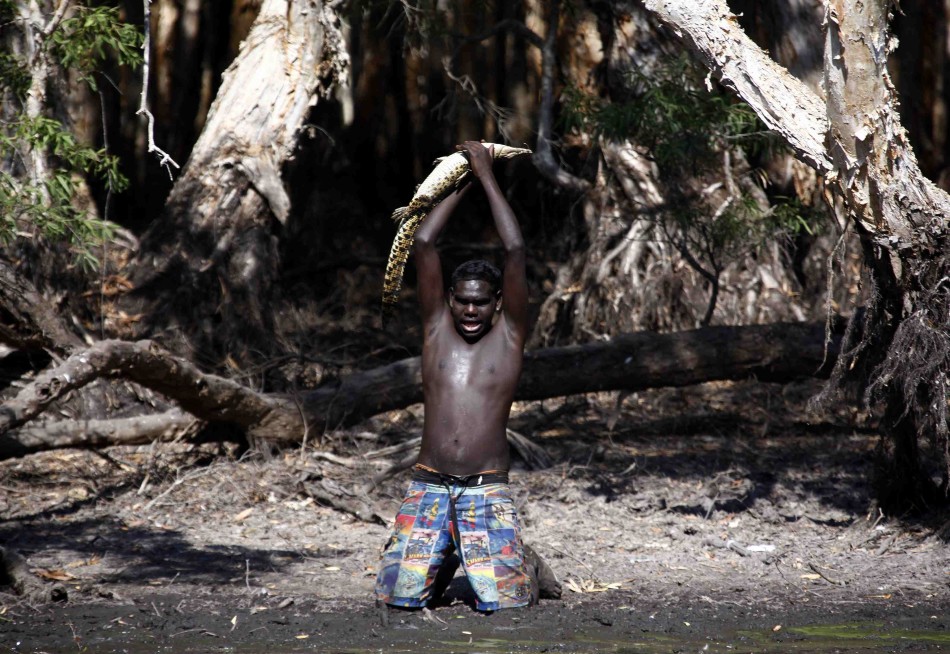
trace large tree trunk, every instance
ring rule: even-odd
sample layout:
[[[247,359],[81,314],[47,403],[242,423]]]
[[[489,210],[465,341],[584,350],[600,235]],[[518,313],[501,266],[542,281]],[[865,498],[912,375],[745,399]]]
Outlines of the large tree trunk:
[[[891,4],[888,0],[829,0],[825,2],[827,30],[824,63],[827,103],[772,61],[744,35],[723,2],[691,0],[647,0],[646,5],[675,30],[768,124],[788,141],[800,158],[816,168],[835,189],[864,244],[865,258],[876,287],[856,343],[849,343],[834,375],[838,380],[857,370],[869,390],[868,396],[883,402],[883,426],[893,444],[883,450],[894,454],[882,468],[887,482],[879,499],[887,509],[922,508],[935,501],[946,501],[950,464],[947,442],[948,373],[950,369],[950,257],[947,240],[950,197],[922,175],[898,117],[897,100],[887,72],[887,57],[893,45],[888,32]],[[941,460],[944,492],[937,489],[926,461]],[[932,445],[937,457],[921,458],[918,439]]]
[[[370,416],[423,401],[419,357],[353,374],[333,385],[299,396],[264,395],[216,375],[204,374],[188,362],[170,355],[149,342],[104,341],[39,374],[35,380],[0,408],[0,459],[60,447],[96,447],[119,444],[139,444],[151,439],[173,438],[185,428],[195,432],[193,421],[175,412],[145,418],[38,425],[32,422],[58,399],[98,378],[121,377],[163,394],[199,420],[230,428],[232,433],[263,442],[288,444],[302,441],[308,431],[356,423]],[[517,394],[517,400],[534,400],[587,392],[615,390],[635,391],[656,387],[692,385],[709,381],[753,378],[769,382],[783,382],[827,374],[837,355],[836,342],[826,348],[824,325],[812,323],[740,327],[720,327],[662,335],[647,332],[622,335],[608,341],[528,352]]]
[[[751,172],[763,162],[750,163],[741,140],[722,139],[707,149],[718,160],[712,165],[698,155],[678,166],[663,161],[651,147],[651,132],[627,134],[621,139],[598,137],[589,129],[563,136],[565,140],[588,152],[598,167],[593,189],[578,201],[586,239],[557,272],[554,290],[544,301],[532,338],[532,345],[584,341],[596,336],[645,329],[670,331],[710,324],[753,324],[805,319],[818,313],[824,297],[818,291],[823,270],[788,265],[790,247],[778,237],[766,243],[712,245],[715,239],[702,239],[696,225],[713,225],[717,212],[752,200],[763,220],[773,209],[774,196],[794,196],[791,180],[770,198]],[[653,91],[669,98],[669,90],[661,88],[670,75],[679,73],[678,44],[638,2],[592,3],[588,10],[574,10],[568,35],[585,34],[584,40],[568,39],[563,67],[567,83],[609,100],[613,109],[634,103]],[[820,75],[820,68],[786,46],[781,51],[799,62],[802,71]],[[693,128],[677,135],[682,143],[696,143],[711,136]],[[831,251],[837,236],[825,236],[815,246],[815,251]],[[792,167],[775,165],[774,177],[782,181]],[[701,115],[706,108],[693,99],[679,98]],[[789,37],[799,49],[800,19]],[[705,93],[701,74],[691,81]],[[693,218],[690,227],[680,217],[687,213]]]
[[[199,352],[216,363],[230,356],[239,362],[248,360],[252,348],[264,353],[273,349],[273,328],[270,307],[276,291],[275,278],[279,266],[277,240],[290,211],[289,197],[282,182],[283,168],[297,146],[300,131],[312,106],[330,91],[347,69],[347,58],[334,9],[323,2],[298,3],[285,0],[267,0],[234,62],[227,71],[200,137],[195,144],[185,170],[172,191],[162,216],[145,235],[134,273],[135,291],[129,299],[128,313],[142,314],[138,336],[163,333],[163,342],[177,351]]]

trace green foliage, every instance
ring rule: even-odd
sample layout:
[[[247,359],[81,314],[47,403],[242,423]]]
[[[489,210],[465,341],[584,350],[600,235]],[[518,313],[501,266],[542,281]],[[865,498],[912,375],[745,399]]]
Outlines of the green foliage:
[[[45,150],[54,156],[63,167],[69,171],[90,175],[100,178],[110,192],[121,192],[127,188],[129,182],[119,171],[118,158],[107,153],[104,149],[98,150],[79,144],[74,135],[65,129],[61,123],[49,118],[39,117],[31,120],[27,119],[21,120],[12,131],[17,138],[29,143],[33,147]],[[5,141],[5,137],[0,137],[0,143]]]
[[[652,77],[648,77],[639,72],[631,72],[627,81],[630,97],[622,102],[614,102],[591,95],[571,86],[562,95],[562,123],[567,130],[583,131],[605,141],[632,140],[646,148],[662,170],[675,168],[687,163],[696,171],[696,166],[706,169],[711,165],[718,165],[719,153],[728,145],[740,145],[753,155],[778,146],[779,140],[768,132],[748,105],[734,101],[722,94],[712,93],[703,88],[696,69],[685,59],[678,59]]]
[[[701,73],[686,59],[678,59],[649,77],[639,72],[632,72],[624,85],[627,95],[622,101],[611,101],[569,86],[562,95],[561,123],[565,130],[586,133],[601,141],[612,142],[628,140],[643,148],[656,165],[666,188],[667,208],[660,220],[662,227],[695,268],[708,277],[716,277],[727,262],[771,239],[785,238],[803,231],[811,233],[820,219],[796,200],[775,198],[771,207],[763,210],[746,190],[750,184],[738,184],[731,178],[737,174],[731,163],[740,149],[747,161],[769,156],[782,146],[780,140],[767,130],[750,107],[721,92],[708,91]],[[724,187],[731,185],[733,197],[716,208],[698,187],[711,187],[718,183]],[[765,181],[761,172],[756,180],[753,170],[753,184]]]
[[[66,242],[73,246],[78,262],[85,267],[94,268],[98,262],[91,249],[93,245],[105,242],[114,235],[114,226],[110,223],[93,218],[72,205],[71,200],[75,196],[77,179],[74,175],[64,170],[55,170],[40,186],[21,183],[9,174],[0,171],[0,242],[6,245],[18,237],[33,238],[41,236],[52,241]],[[31,231],[24,231],[27,226]]]
[[[31,76],[29,71],[18,58],[9,53],[0,53],[0,90],[11,94],[21,103],[25,101],[30,84]]]
[[[120,22],[118,7],[87,7],[79,6],[75,16],[65,19],[51,37],[52,50],[65,68],[73,69],[95,90],[96,84],[94,74],[111,55],[119,65],[137,67],[143,60],[141,49],[144,37],[136,27]]]
[[[80,181],[84,178],[96,178],[110,192],[121,192],[127,188],[128,180],[120,173],[118,157],[80,142],[63,123],[44,114],[28,115],[25,100],[35,72],[12,51],[0,53],[0,87],[8,118],[0,126],[0,243],[8,244],[18,238],[39,239],[69,243],[81,264],[91,266],[97,264],[91,249],[113,236],[113,228],[108,222],[97,219],[78,207],[75,201]],[[117,7],[91,7],[76,5],[70,17],[63,20],[45,41],[33,43],[33,49],[49,56],[50,72],[71,70],[96,90],[95,75],[110,59],[121,65],[136,66],[142,62],[141,45],[144,39],[139,29],[121,22]],[[4,37],[11,42],[28,38],[14,20],[0,25]],[[15,9],[15,5],[7,0],[0,0],[0,19]],[[45,174],[37,174],[34,164],[37,158],[46,162]],[[19,52],[28,51],[21,45]]]
[[[7,172],[0,172],[0,243],[8,244],[16,237],[42,237],[55,241],[64,241],[73,246],[80,263],[94,267],[97,261],[90,251],[92,247],[110,238],[114,231],[110,223],[96,219],[74,206],[73,200],[76,194],[79,175],[93,175],[103,180],[108,190],[119,192],[127,187],[128,181],[118,170],[118,158],[101,149],[97,150],[80,144],[58,121],[43,117],[30,120],[24,118],[7,126],[9,132],[0,132],[0,153],[5,157],[17,153],[24,144],[51,154],[54,166],[45,179],[36,183],[18,179]]]

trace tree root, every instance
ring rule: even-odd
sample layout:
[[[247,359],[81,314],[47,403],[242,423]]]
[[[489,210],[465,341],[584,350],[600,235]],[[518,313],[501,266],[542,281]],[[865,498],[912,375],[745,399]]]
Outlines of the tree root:
[[[65,602],[69,596],[65,588],[60,584],[48,584],[42,581],[30,572],[26,559],[13,550],[0,546],[0,585],[9,585],[16,594],[23,597],[31,604],[44,604],[52,602]]]

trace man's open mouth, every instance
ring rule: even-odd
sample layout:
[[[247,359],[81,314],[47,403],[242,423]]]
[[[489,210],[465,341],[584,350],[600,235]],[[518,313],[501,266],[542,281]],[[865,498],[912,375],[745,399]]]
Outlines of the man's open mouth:
[[[481,326],[481,322],[461,322],[461,326],[464,332],[473,333],[479,330]]]

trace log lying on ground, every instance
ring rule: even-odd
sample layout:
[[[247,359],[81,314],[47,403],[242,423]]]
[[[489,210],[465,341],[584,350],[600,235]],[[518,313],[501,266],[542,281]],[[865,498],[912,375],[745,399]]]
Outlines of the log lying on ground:
[[[90,448],[123,445],[147,445],[153,442],[169,442],[181,438],[186,434],[193,433],[202,422],[178,409],[168,412],[124,418],[92,420],[65,420],[45,425],[29,425],[19,429],[10,439],[0,435],[0,459],[12,458],[34,452],[73,447]]]
[[[69,597],[63,584],[45,582],[31,572],[25,558],[12,549],[0,546],[0,587],[9,587],[15,594],[23,597],[28,602],[32,604],[43,604],[56,601],[65,602]]]
[[[98,423],[94,431],[74,433],[69,439],[43,437],[43,429],[13,430],[43,413],[54,401],[100,377],[122,377],[163,394],[201,421],[233,426],[252,439],[276,443],[299,443],[305,433],[353,424],[384,411],[402,408],[423,400],[418,357],[350,375],[337,384],[297,397],[259,393],[230,380],[201,372],[190,362],[174,357],[150,342],[103,341],[36,376],[36,380],[0,407],[0,459],[63,446],[88,447],[110,445],[107,425]],[[620,390],[634,391],[660,387],[686,386],[710,381],[754,378],[773,383],[826,375],[837,358],[838,340],[825,341],[825,326],[820,323],[783,323],[742,327],[713,327],[669,334],[646,332],[622,335],[602,342],[527,352],[516,400],[534,400],[595,391]],[[123,423],[122,437],[114,442],[130,442],[129,424]],[[140,429],[157,429],[146,421]]]
[[[636,391],[651,388],[688,386],[710,381],[755,378],[768,382],[787,382],[802,378],[827,376],[837,356],[838,340],[834,337],[825,348],[825,326],[821,323],[779,323],[767,325],[732,327],[712,327],[667,334],[641,332],[621,335],[601,342],[538,350],[526,353],[522,377],[516,395],[516,400],[535,400],[588,392],[616,390]],[[349,376],[334,388],[317,389],[305,397],[304,406],[312,421],[323,420],[329,425],[352,424],[376,414],[422,401],[420,361],[417,357]]]

